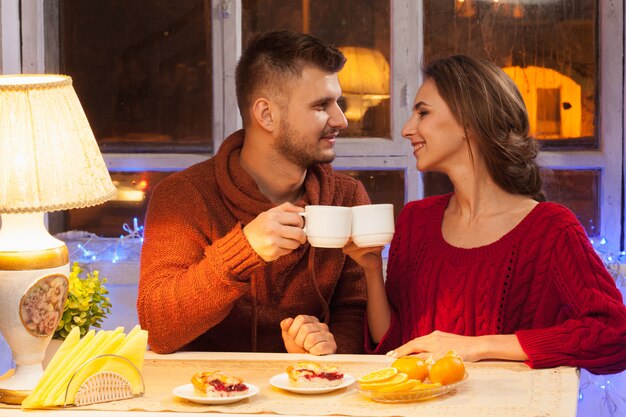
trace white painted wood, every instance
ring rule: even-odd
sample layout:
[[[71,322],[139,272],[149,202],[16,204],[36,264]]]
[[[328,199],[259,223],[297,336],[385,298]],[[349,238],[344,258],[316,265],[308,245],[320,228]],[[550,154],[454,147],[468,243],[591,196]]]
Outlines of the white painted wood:
[[[623,78],[624,65],[623,56],[614,52],[623,50],[623,37],[618,35],[623,33],[623,20],[615,19],[614,16],[623,16],[624,3],[606,0],[601,0],[600,5],[599,47],[600,51],[599,73],[600,87],[600,107],[598,113],[600,142],[602,151],[605,157],[600,193],[601,203],[601,235],[607,238],[608,246],[612,251],[617,252],[624,243],[620,241],[622,226],[621,218],[622,206],[622,196],[621,183],[623,178],[621,169],[623,158],[620,151],[623,145],[623,113],[615,110],[622,108],[623,100],[623,91],[619,88],[615,88]]]
[[[45,47],[44,24],[44,0],[21,1],[21,12],[22,60],[22,72],[32,74],[45,73]]]
[[[616,16],[622,17],[624,12],[623,2],[617,2],[609,0],[601,0],[599,11],[599,72],[600,88],[598,93],[600,98],[596,122],[599,127],[600,150],[603,155],[601,167],[603,168],[601,179],[600,200],[601,219],[600,234],[607,239],[607,246],[610,251],[617,252],[624,243],[620,241],[622,226],[621,218],[622,208],[622,165],[623,157],[622,153],[623,137],[623,90],[614,86],[621,85],[623,78],[623,56],[614,52],[624,50],[623,37],[623,27],[624,21]]]
[[[333,163],[333,167],[344,169],[405,169],[407,165],[407,156],[369,156],[365,157],[361,156],[338,156]]]
[[[394,18],[398,13],[408,20],[405,25],[407,29],[406,33],[392,31],[394,49],[396,54],[406,54],[407,58],[406,80],[401,86],[399,92],[400,107],[394,116],[394,121],[399,120],[395,131],[400,138],[402,127],[412,113],[414,97],[423,80],[420,68],[424,50],[424,16],[422,0],[415,2],[408,0],[394,2]],[[424,188],[423,177],[416,167],[416,161],[413,155],[413,150],[408,140],[402,139],[404,152],[407,157],[407,169],[405,175],[405,202],[417,200],[424,197]],[[400,79],[400,75],[394,69],[392,77]]]
[[[214,151],[217,152],[218,144],[224,137],[224,110],[223,106],[224,88],[224,76],[223,72],[224,68],[223,59],[224,61],[223,40],[223,20],[221,16],[221,10],[222,0],[211,0],[211,24],[212,59],[212,78],[213,125],[212,132]]]
[[[59,5],[58,0],[30,0],[26,1],[8,0],[2,0],[2,15],[6,11],[18,28],[17,39],[10,39],[11,47],[18,48],[20,60],[21,72],[26,74],[59,73]],[[5,9],[5,3],[11,4]],[[5,23],[3,18],[3,28]]]
[[[148,171],[178,171],[186,168],[196,163],[204,161],[209,157],[205,154],[145,154],[123,153],[106,153],[102,155],[109,171],[135,172]]]
[[[241,15],[241,0],[211,0],[212,7],[213,82],[214,122],[213,135],[214,154],[225,138],[233,132],[241,128],[242,124],[237,105],[235,87],[235,70],[238,59],[241,55],[242,48]]]
[[[565,169],[566,168],[603,168],[606,161],[606,156],[604,152],[600,151],[593,151],[541,151],[538,160],[541,167]]]
[[[59,0],[45,0],[44,3],[43,17],[44,45],[44,63],[45,73],[60,73],[60,38],[59,17],[60,13],[59,4]]]
[[[21,73],[21,47],[20,49],[21,37],[20,32],[21,28],[20,19],[19,0],[0,0],[0,37],[1,35],[0,48],[1,52],[0,59],[1,70],[2,74],[17,74]]]

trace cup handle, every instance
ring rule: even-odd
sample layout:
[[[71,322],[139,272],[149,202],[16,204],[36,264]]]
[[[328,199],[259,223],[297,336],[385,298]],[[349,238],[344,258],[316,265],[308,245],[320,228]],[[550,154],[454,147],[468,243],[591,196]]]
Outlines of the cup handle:
[[[303,230],[306,234],[306,213],[304,212],[299,212],[301,213],[297,213],[304,219],[304,223]]]

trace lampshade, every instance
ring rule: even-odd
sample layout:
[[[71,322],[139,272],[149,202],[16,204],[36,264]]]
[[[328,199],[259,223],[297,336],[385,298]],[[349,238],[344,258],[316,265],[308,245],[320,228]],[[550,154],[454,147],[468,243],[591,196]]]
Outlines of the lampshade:
[[[73,87],[71,78],[63,75],[9,75],[0,77],[0,213],[19,213],[53,211],[97,205],[115,196],[116,190],[111,180],[91,129]]]
[[[348,120],[352,122],[359,122],[368,108],[379,104],[382,100],[390,97],[389,90],[390,67],[382,52],[372,49],[354,46],[344,46],[339,48],[347,60],[345,65],[338,75],[339,80],[347,106],[345,113]]]
[[[30,393],[43,373],[42,363],[47,346],[60,320],[69,288],[69,257],[65,244],[49,234],[44,223],[44,212],[90,206],[101,203],[116,196],[116,189],[111,180],[88,122],[72,86],[71,78],[63,75],[0,75],[0,331],[11,349],[16,367],[12,377],[0,381],[0,401],[18,404]]]
[[[345,65],[339,73],[339,78],[343,93],[375,95],[385,98],[389,97],[389,77],[390,69],[386,59],[380,51],[363,47],[349,46],[345,46],[339,48],[347,60]]]

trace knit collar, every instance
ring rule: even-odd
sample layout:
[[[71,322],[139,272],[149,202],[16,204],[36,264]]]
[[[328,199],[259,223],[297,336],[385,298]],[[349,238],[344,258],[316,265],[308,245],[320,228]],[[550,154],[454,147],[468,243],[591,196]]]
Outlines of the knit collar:
[[[436,253],[450,262],[457,265],[472,263],[479,259],[504,259],[503,257],[519,245],[520,240],[524,238],[535,220],[541,213],[546,203],[539,202],[520,222],[509,231],[495,241],[482,246],[471,248],[465,248],[453,246],[444,239],[442,228],[444,215],[453,193],[432,197],[436,200],[426,226],[429,238],[429,247]]]
[[[241,165],[239,161],[239,157],[245,136],[245,130],[239,130],[231,135],[223,142],[215,156],[215,164],[217,183],[222,197],[231,212],[246,225],[260,213],[268,210],[275,205],[261,193],[253,179]],[[335,181],[330,164],[313,164],[307,171],[304,184],[305,188],[305,193],[302,199],[295,204],[302,206],[308,204],[333,205],[335,190]]]

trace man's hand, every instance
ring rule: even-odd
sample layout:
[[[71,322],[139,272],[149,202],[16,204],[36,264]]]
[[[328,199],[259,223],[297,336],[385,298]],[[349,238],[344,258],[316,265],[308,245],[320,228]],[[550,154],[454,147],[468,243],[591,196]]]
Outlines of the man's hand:
[[[281,321],[282,336],[286,349],[288,353],[308,353],[316,355],[324,355],[336,353],[337,346],[333,336],[325,323],[321,323],[316,317],[305,315],[299,315],[295,318],[287,318]]]
[[[272,261],[291,252],[306,242],[306,236],[302,228],[304,224],[302,217],[298,213],[305,211],[300,207],[294,205],[290,203],[284,203],[265,212],[261,213],[253,220],[242,229],[244,233],[254,251],[266,262]]]

